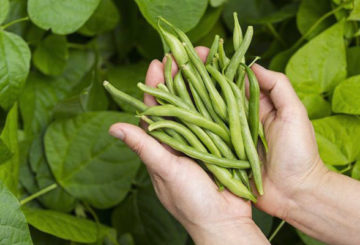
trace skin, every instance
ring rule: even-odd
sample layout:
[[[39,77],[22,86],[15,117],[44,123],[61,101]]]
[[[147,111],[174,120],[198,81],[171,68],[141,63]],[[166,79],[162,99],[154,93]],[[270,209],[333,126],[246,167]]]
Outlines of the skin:
[[[264,164],[263,171],[263,183],[265,195],[258,198],[257,207],[272,215],[279,217],[309,235],[330,244],[360,244],[360,197],[359,193],[360,183],[350,178],[327,170],[319,157],[313,128],[309,120],[305,109],[285,75],[267,70],[255,64],[252,68],[259,81],[261,91],[260,98],[260,119],[264,125],[266,138],[269,144],[269,151],[265,158],[261,156]],[[122,140],[137,153],[146,165],[152,179],[156,192],[161,202],[184,226],[197,244],[268,244],[267,240],[251,219],[251,208],[250,203],[236,197],[228,191],[218,192],[216,185],[206,173],[193,161],[164,146],[148,135],[140,128],[129,124],[117,123],[110,128],[110,134]],[[164,64],[156,60],[150,64],[147,74],[146,84],[154,87],[160,82],[164,82],[163,72]],[[198,47],[197,52],[204,63],[209,49]],[[150,106],[157,104],[153,96],[145,95],[145,103]],[[173,64],[173,76],[178,68]]]

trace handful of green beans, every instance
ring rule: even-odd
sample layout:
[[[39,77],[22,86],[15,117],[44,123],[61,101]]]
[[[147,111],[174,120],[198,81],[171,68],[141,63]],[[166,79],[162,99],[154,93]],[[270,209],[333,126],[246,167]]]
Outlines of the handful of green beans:
[[[159,84],[156,88],[147,86],[142,83],[137,84],[140,90],[155,97],[159,105],[150,107],[133,97],[117,89],[109,83],[105,81],[103,85],[117,103],[128,103],[138,111],[141,118],[149,124],[148,133],[160,141],[181,152],[203,163],[212,174],[216,183],[220,189],[226,188],[238,196],[256,202],[256,197],[251,189],[249,179],[253,178],[258,193],[262,196],[263,192],[261,173],[261,163],[256,149],[259,136],[266,150],[267,150],[263,127],[259,119],[259,86],[255,75],[246,63],[245,54],[251,42],[253,34],[253,27],[249,25],[243,37],[236,13],[234,13],[234,21],[233,44],[235,51],[231,58],[227,57],[223,45],[225,41],[216,35],[204,65],[186,34],[163,18],[159,18],[158,29],[163,39],[171,50],[172,56],[167,53],[164,71],[165,84]],[[171,73],[173,57],[180,69],[173,78]],[[245,95],[245,78],[246,74],[249,81],[249,100]]]

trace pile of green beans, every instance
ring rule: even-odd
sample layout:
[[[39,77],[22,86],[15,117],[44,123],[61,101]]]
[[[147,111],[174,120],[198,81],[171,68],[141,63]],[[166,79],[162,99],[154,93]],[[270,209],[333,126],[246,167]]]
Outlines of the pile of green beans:
[[[104,86],[117,103],[128,103],[136,109],[141,119],[148,123],[148,133],[160,141],[202,163],[212,175],[220,190],[226,188],[236,195],[249,200],[256,202],[256,195],[251,187],[249,179],[253,179],[258,194],[263,195],[261,171],[261,164],[257,151],[258,140],[259,136],[266,151],[267,145],[264,135],[263,127],[259,119],[259,101],[260,91],[258,82],[254,73],[246,63],[245,55],[250,45],[253,34],[253,26],[248,26],[244,37],[235,12],[233,38],[234,54],[228,58],[224,48],[224,40],[216,35],[204,65],[186,34],[163,18],[159,17],[158,29],[163,39],[171,51],[171,55],[166,53],[166,61],[164,67],[165,84],[161,83],[155,88],[139,83],[138,88],[156,99],[160,105],[149,107],[139,100],[117,89],[105,80]],[[247,74],[249,84],[249,100],[245,95],[245,78]],[[179,68],[177,73],[173,78],[172,73],[173,58]]]

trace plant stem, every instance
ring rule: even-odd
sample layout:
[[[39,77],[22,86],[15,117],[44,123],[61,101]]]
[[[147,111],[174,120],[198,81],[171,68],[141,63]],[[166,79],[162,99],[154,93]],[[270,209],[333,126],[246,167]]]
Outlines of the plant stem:
[[[266,25],[272,34],[275,38],[276,39],[280,42],[282,46],[286,47],[287,45],[283,38],[280,35],[276,30],[273,25],[274,24],[268,23]]]
[[[269,242],[271,242],[283,226],[285,223],[285,222],[283,219],[274,231],[269,238]]]
[[[23,205],[39,197],[40,196],[41,196],[57,188],[59,186],[55,183],[53,184],[48,186],[43,189],[42,189],[39,191],[27,197],[20,201],[20,205]]]
[[[20,18],[10,22],[2,26],[3,29],[5,29],[17,23],[27,21],[29,20],[29,17],[22,17],[24,18]]]

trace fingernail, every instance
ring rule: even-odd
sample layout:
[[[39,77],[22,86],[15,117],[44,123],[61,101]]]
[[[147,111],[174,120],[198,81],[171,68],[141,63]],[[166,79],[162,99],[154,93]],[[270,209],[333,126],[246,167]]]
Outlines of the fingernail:
[[[112,129],[112,127],[109,131],[109,134],[116,138],[117,138],[121,140],[123,140],[125,136],[123,131],[120,129]]]

